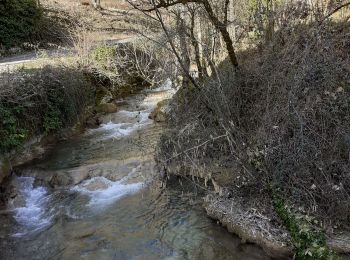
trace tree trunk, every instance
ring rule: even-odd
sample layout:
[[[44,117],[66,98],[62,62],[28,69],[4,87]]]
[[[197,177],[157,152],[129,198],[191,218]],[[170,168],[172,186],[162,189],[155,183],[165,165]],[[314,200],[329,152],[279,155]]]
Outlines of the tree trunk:
[[[179,37],[180,45],[181,55],[183,62],[184,67],[183,70],[184,70],[182,74],[183,79],[182,84],[184,86],[188,86],[189,84],[189,79],[187,76],[187,72],[190,72],[190,64],[191,66],[190,55],[187,46],[188,45],[187,41],[186,30],[184,12],[183,8],[185,7],[181,6],[178,8],[177,15],[177,29]]]
[[[238,67],[238,63],[237,59],[233,45],[233,42],[227,29],[227,24],[222,23],[215,15],[210,4],[208,0],[204,0],[203,3],[205,9],[208,15],[214,26],[220,33],[226,45],[227,52],[231,62],[234,67]]]
[[[191,42],[194,49],[195,59],[198,70],[198,76],[200,81],[202,81],[203,77],[207,76],[205,72],[205,70],[203,66],[202,66],[200,50],[199,43],[195,35],[195,12],[194,10],[191,14],[191,25],[190,29],[191,33],[190,38],[191,36]]]
[[[267,3],[267,23],[265,33],[265,42],[267,45],[271,43],[273,39],[274,35],[275,20],[274,17],[274,7],[273,2],[274,1],[270,0]]]

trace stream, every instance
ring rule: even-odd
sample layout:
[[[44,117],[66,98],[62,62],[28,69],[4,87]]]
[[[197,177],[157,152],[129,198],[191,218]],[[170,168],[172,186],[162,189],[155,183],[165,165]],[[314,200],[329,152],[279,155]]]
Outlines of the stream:
[[[189,183],[185,184],[171,185],[165,189],[160,187],[159,176],[154,160],[154,151],[162,131],[162,125],[154,123],[148,116],[158,102],[173,95],[174,91],[169,84],[153,90],[146,90],[141,93],[118,101],[119,112],[103,116],[99,127],[87,130],[82,134],[55,145],[44,158],[17,170],[11,181],[16,191],[16,196],[8,204],[5,209],[0,209],[0,259],[147,259],[269,259],[259,247],[249,244],[242,244],[240,239],[229,233],[222,227],[207,217],[196,194],[196,188]]]

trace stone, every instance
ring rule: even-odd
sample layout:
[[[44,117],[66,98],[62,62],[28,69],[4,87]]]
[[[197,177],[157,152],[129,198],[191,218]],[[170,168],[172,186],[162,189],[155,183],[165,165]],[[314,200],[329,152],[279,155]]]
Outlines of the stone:
[[[166,113],[168,109],[168,106],[170,102],[170,100],[166,99],[167,100],[160,101],[157,105],[155,109],[153,110],[149,116],[150,119],[154,120],[154,121],[159,123],[161,122],[165,122],[166,120]]]
[[[96,233],[96,229],[92,227],[87,227],[85,228],[79,232],[73,235],[73,238],[78,239],[82,239],[92,236]]]
[[[103,97],[100,103],[103,104],[107,103],[111,103],[113,100],[113,96],[111,92],[107,90],[106,91],[106,92]]]
[[[108,182],[101,178],[96,178],[96,179],[89,181],[88,184],[84,185],[84,188],[90,191],[104,190],[108,188],[111,185]]]
[[[99,125],[100,125],[101,122],[100,121],[98,117],[94,117],[89,119],[86,121],[86,126],[92,128],[90,127],[95,127]]]
[[[49,185],[54,188],[57,187],[63,186],[67,186],[73,183],[72,177],[67,174],[63,173],[56,173],[58,174],[54,174],[48,182]]]
[[[97,106],[97,110],[98,112],[107,113],[114,113],[118,111],[118,109],[116,105],[117,104],[111,103],[103,103]]]

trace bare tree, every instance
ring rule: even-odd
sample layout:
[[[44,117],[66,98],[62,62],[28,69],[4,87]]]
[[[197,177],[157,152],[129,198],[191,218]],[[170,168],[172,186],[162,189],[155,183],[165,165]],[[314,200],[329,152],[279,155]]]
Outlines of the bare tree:
[[[222,11],[224,15],[224,19],[220,18],[220,15],[215,13],[212,5],[209,0],[166,0],[168,1],[162,0],[150,0],[151,2],[149,8],[139,7],[144,11],[151,12],[163,8],[168,8],[179,4],[186,5],[192,3],[196,4],[201,5],[204,9],[214,27],[219,31],[225,43],[229,58],[231,62],[234,67],[238,67],[238,62],[232,40],[228,30],[228,15],[230,0],[225,0],[224,7]]]

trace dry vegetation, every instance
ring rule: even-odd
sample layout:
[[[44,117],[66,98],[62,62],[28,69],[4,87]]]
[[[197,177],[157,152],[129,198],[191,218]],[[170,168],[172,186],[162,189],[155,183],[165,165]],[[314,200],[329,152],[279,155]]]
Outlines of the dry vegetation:
[[[178,6],[176,1],[165,1],[148,2],[147,7],[135,6],[146,14],[152,13],[162,26],[169,47],[177,58],[182,87],[173,102],[168,117],[169,131],[163,136],[158,155],[159,164],[167,173],[201,178],[204,184],[211,180],[216,191],[220,193],[221,200],[239,202],[244,211],[249,212],[253,209],[279,223],[284,223],[291,234],[296,250],[296,258],[329,259],[333,257],[331,252],[326,250],[322,233],[329,235],[350,231],[349,119],[350,63],[350,40],[348,2],[320,1],[303,2],[287,1],[254,1],[252,6],[226,1],[204,1],[182,1]],[[233,45],[229,46],[224,31],[215,24],[218,19],[230,34]],[[306,232],[300,222],[308,222]],[[207,2],[214,10],[211,15]],[[225,3],[233,4],[227,9]]]
[[[10,55],[29,50],[48,49],[53,49],[63,47],[72,47],[73,39],[78,31],[88,31],[96,44],[107,43],[112,44],[117,40],[135,37],[138,31],[142,31],[148,20],[138,16],[125,1],[102,1],[102,9],[95,9],[92,5],[90,1],[85,1],[75,0],[71,1],[67,0],[58,1],[52,0],[41,0],[40,6],[36,5],[37,18],[34,22],[30,20],[32,15],[24,11],[23,14],[18,14],[19,17],[12,17],[10,23],[18,25],[13,32],[9,32],[13,37],[6,41],[7,45],[2,47],[2,41],[0,41],[0,55]],[[33,9],[36,4],[35,0],[25,0],[33,4]],[[22,37],[14,39],[14,36],[18,34]],[[0,8],[0,12],[9,12]],[[18,0],[10,0],[14,3]],[[6,21],[11,18],[5,18]],[[19,15],[23,15],[22,19]],[[32,24],[35,27],[31,28]]]
[[[350,77],[349,58],[349,24],[329,24],[316,31],[307,27],[300,27],[291,35],[278,35],[279,39],[285,38],[287,45],[277,41],[261,53],[257,50],[250,50],[239,54],[242,64],[239,71],[235,73],[227,62],[223,62],[218,69],[220,84],[213,78],[206,82],[200,92],[185,90],[179,94],[170,119],[171,126],[176,128],[176,135],[168,140],[168,144],[163,150],[167,163],[176,160],[191,168],[203,167],[214,162],[231,169],[235,183],[220,183],[231,188],[228,184],[233,184],[241,189],[245,197],[256,196],[261,192],[267,192],[271,184],[281,189],[294,204],[304,207],[308,212],[319,215],[328,223],[332,220],[337,225],[341,222],[347,229],[350,215],[348,186],[350,180],[348,165],[349,161],[347,144],[349,103],[349,81]],[[207,111],[206,106],[210,107],[213,111]],[[180,152],[192,148],[185,153]],[[204,105],[203,99],[207,101]]]

